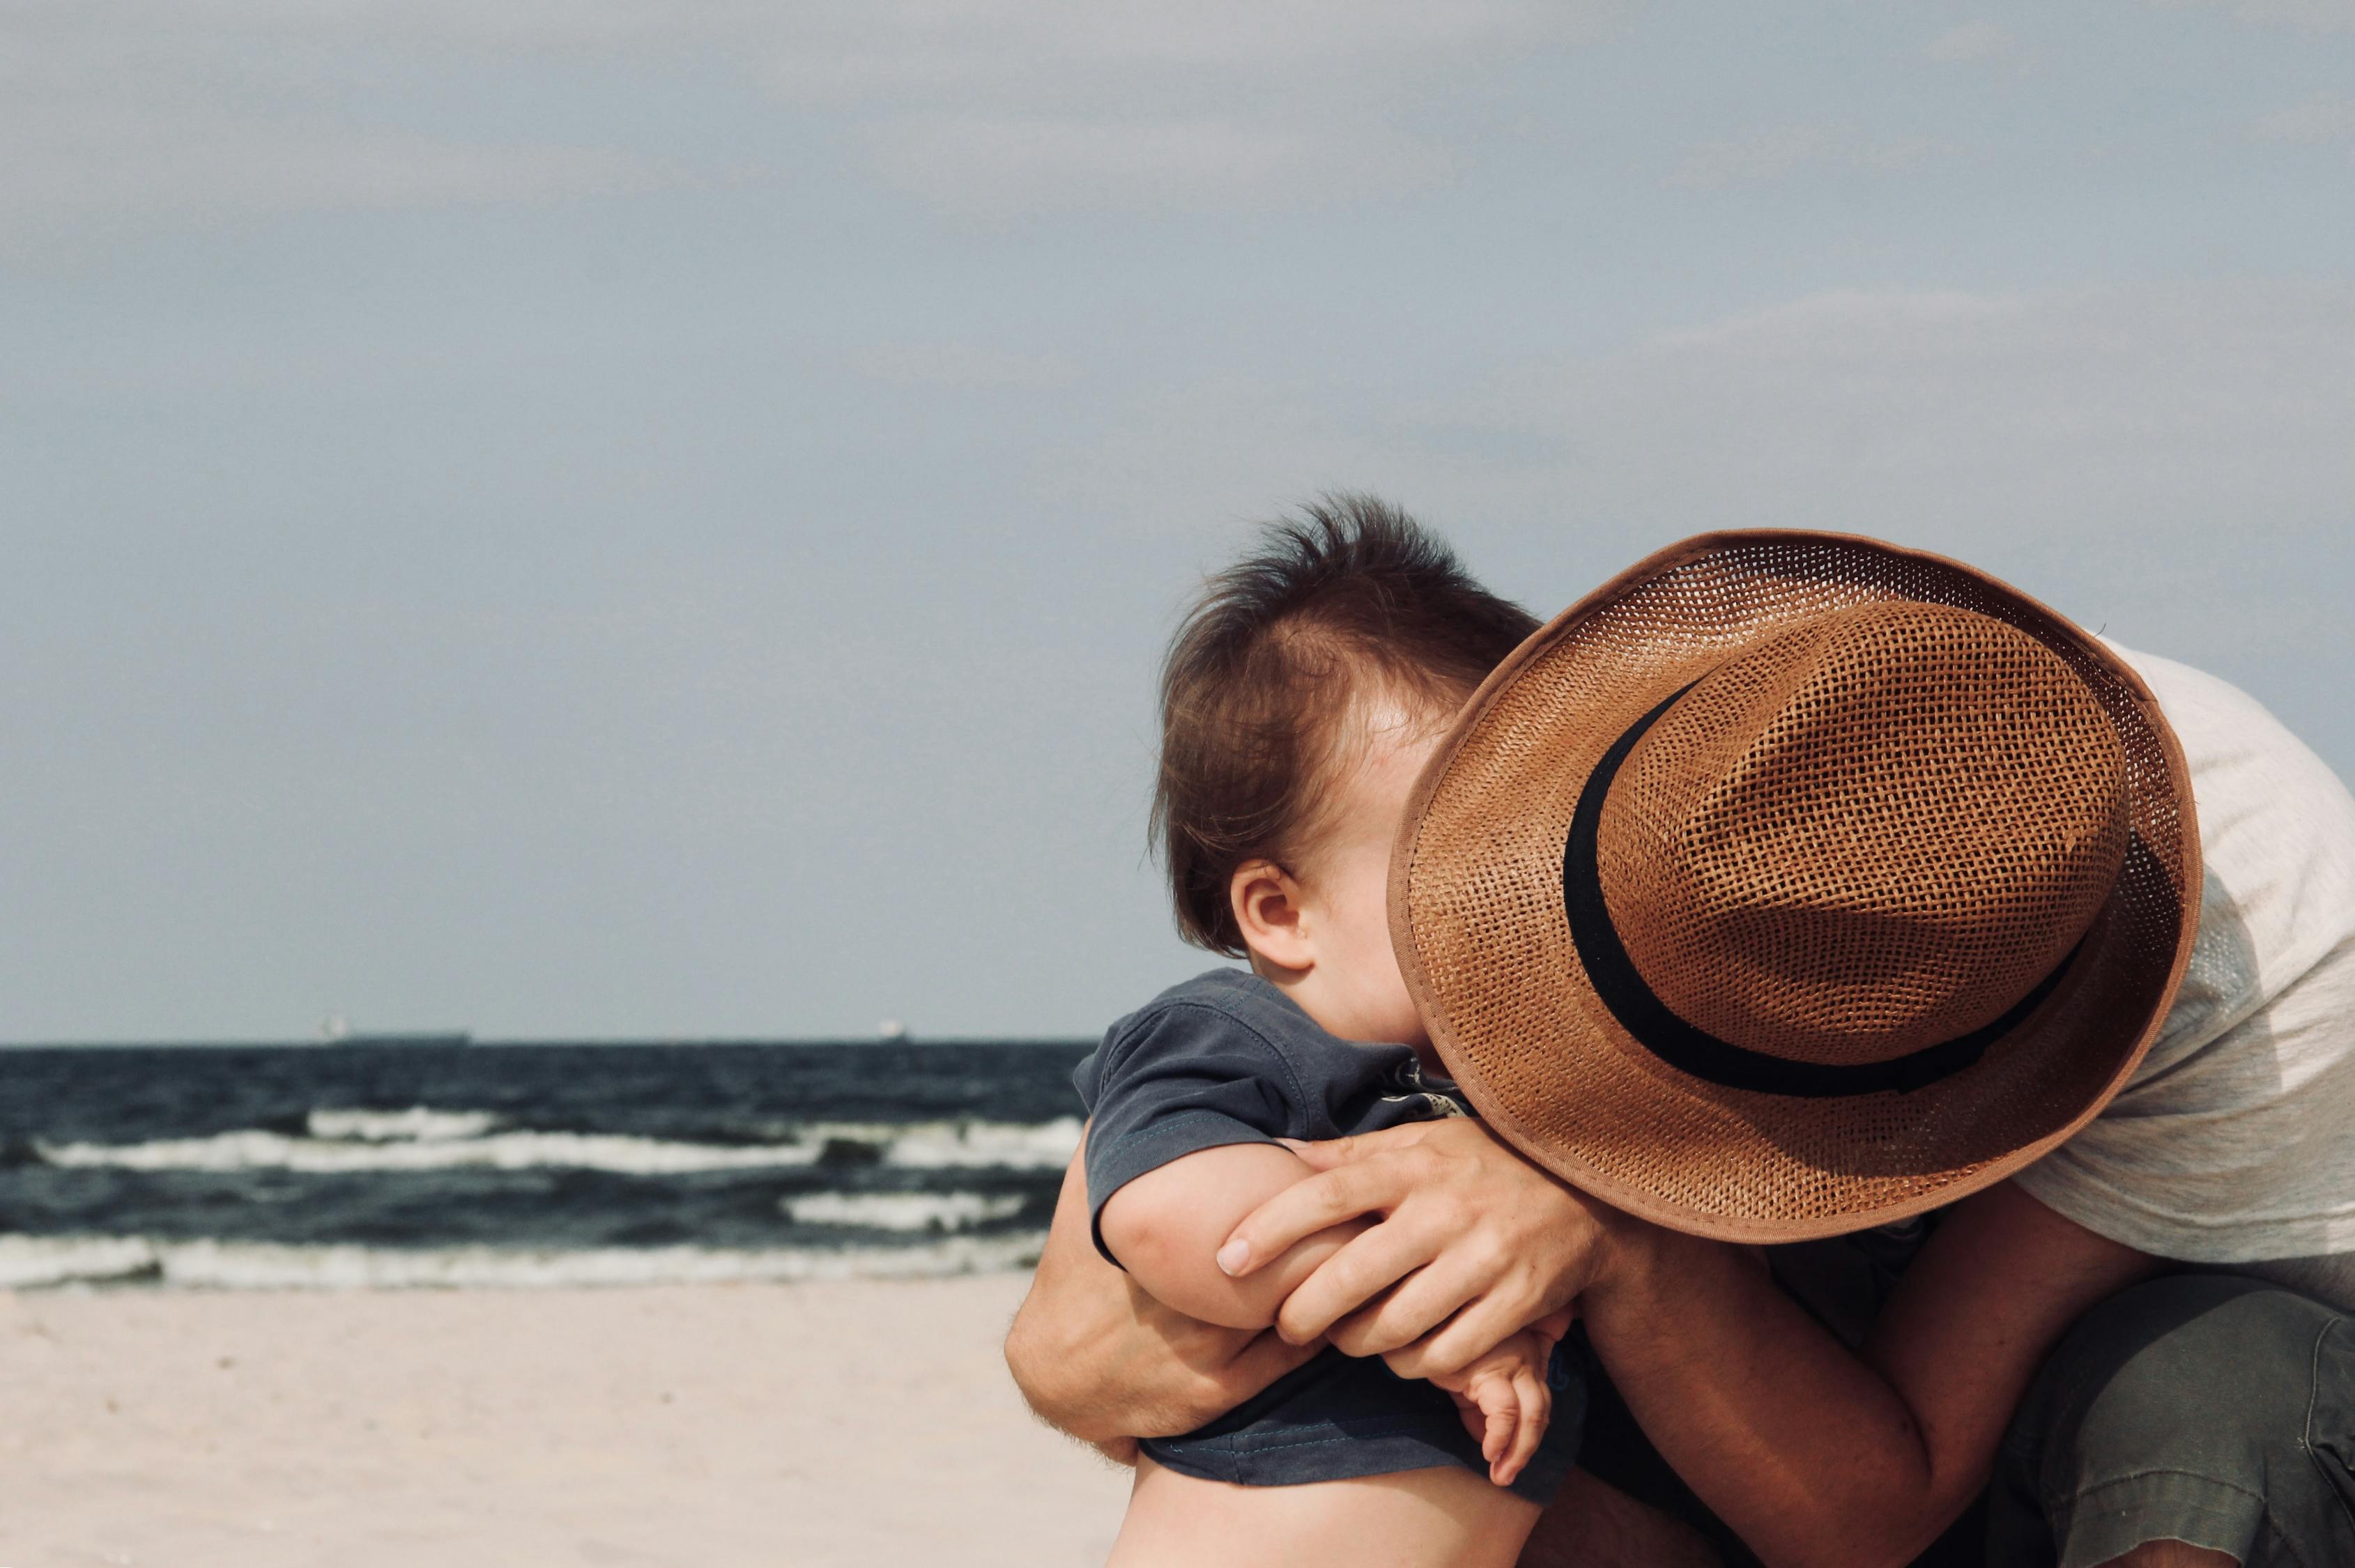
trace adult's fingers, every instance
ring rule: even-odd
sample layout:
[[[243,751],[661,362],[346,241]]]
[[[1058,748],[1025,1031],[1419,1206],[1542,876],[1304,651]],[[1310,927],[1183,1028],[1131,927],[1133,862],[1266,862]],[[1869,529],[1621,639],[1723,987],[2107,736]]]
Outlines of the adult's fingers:
[[[1411,1189],[1411,1174],[1398,1168],[1397,1162],[1353,1163],[1304,1179],[1276,1193],[1239,1222],[1217,1253],[1218,1265],[1231,1277],[1244,1277],[1305,1238],[1360,1215],[1389,1211]]]
[[[1391,1222],[1361,1232],[1324,1261],[1277,1308],[1276,1331],[1294,1342],[1328,1337],[1328,1328],[1345,1314],[1356,1311],[1424,1264],[1436,1249],[1415,1227]]]
[[[1329,1340],[1349,1355],[1360,1357],[1389,1354],[1412,1345],[1446,1322],[1469,1301],[1481,1295],[1489,1276],[1477,1261],[1443,1253],[1380,1298],[1358,1307],[1323,1330]]]
[[[1534,1314],[1531,1296],[1518,1282],[1506,1282],[1475,1301],[1430,1336],[1426,1356],[1432,1366],[1446,1371],[1472,1363],[1520,1329]]]
[[[1433,1334],[1386,1354],[1385,1360],[1401,1377],[1426,1379],[1451,1376],[1461,1371],[1520,1328],[1532,1316],[1516,1293],[1506,1295],[1493,1293],[1480,1297]],[[1337,1327],[1335,1333],[1348,1337],[1351,1328],[1347,1324]]]
[[[1282,1141],[1306,1163],[1319,1171],[1329,1170],[1375,1156],[1408,1147],[1423,1140],[1433,1123],[1412,1123],[1394,1127],[1320,1142]]]

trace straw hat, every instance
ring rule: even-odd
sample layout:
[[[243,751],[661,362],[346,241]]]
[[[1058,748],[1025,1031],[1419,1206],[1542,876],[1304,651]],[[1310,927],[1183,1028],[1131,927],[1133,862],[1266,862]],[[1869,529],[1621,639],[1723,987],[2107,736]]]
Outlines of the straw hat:
[[[1780,1242],[1860,1229],[1949,1202],[2027,1165],[2083,1124],[2124,1084],[2166,1015],[2195,938],[2200,871],[2193,805],[2180,748],[2143,681],[2098,641],[2023,594],[1961,564],[1863,539],[1793,531],[1702,535],[1644,560],[1534,634],[1477,691],[1423,775],[1392,856],[1390,897],[1392,940],[1436,1048],[1482,1115],[1527,1156],[1614,1205],[1678,1229],[1726,1239]]]

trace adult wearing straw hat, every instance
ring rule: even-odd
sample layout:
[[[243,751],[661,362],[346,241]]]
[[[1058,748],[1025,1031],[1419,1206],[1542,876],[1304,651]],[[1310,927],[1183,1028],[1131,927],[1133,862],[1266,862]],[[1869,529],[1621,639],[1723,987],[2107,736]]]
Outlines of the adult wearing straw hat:
[[[1447,1370],[1540,1313],[1572,1302],[1626,1424],[1591,1428],[1583,1467],[1700,1529],[1729,1560],[1903,1564],[1976,1504],[1990,1563],[2355,1563],[2355,799],[2257,704],[2211,677],[2105,645],[2023,594],[1961,564],[1844,536],[1705,535],[1641,562],[1532,635],[1467,704],[1409,801],[1391,873],[1393,944],[1435,1046],[1487,1123],[1429,1124],[1309,1151],[1321,1170],[1247,1218],[1220,1257],[1236,1274],[1348,1217],[1382,1216],[1293,1293],[1279,1326],[1414,1371]],[[1154,1348],[1178,1329],[1121,1324],[1050,1247],[1025,1330],[1040,1342],[1095,1342],[1064,1357],[1065,1423],[1101,1437],[1153,1398],[1209,1404],[1234,1392],[1198,1340],[1183,1382]],[[1561,1509],[1540,1532],[1566,1563],[1595,1542]]]
[[[1936,1208],[2026,1165],[2094,1115],[2125,1080],[2164,1013],[2193,945],[2200,881],[2193,805],[2179,746],[2137,677],[2103,645],[1973,572],[1843,541],[1703,542],[1642,567],[1528,642],[1485,686],[1423,777],[1392,863],[1393,946],[1436,1047],[1487,1119],[1525,1154],[1623,1211],[1708,1237],[1772,1243],[1852,1231]]]

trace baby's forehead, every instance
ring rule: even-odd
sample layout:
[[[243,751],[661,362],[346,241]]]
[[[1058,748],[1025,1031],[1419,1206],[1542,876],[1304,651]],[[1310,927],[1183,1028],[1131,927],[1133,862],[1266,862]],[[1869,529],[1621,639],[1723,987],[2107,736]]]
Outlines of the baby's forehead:
[[[1420,684],[1368,660],[1360,659],[1339,679],[1330,683],[1331,725],[1329,752],[1333,760],[1348,763],[1361,762],[1367,754],[1383,747],[1414,743],[1446,727],[1461,699],[1440,692],[1433,685]]]
[[[1298,848],[1311,854],[1324,843],[1359,826],[1351,820],[1352,813],[1395,805],[1387,797],[1399,793],[1393,774],[1445,730],[1455,710],[1455,703],[1440,694],[1416,688],[1390,676],[1378,674],[1337,697],[1317,760],[1305,781],[1312,805]]]

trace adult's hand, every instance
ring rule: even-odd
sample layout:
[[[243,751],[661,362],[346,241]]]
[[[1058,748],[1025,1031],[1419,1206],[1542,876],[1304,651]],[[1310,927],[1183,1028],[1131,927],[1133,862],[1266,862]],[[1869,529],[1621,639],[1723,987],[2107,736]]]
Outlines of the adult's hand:
[[[1290,1343],[1272,1331],[1232,1328],[1202,1323],[1160,1304],[1098,1254],[1090,1235],[1082,1148],[1067,1172],[1050,1232],[1031,1287],[1005,1343],[1009,1370],[1031,1407],[1043,1420],[1126,1463],[1133,1459],[1135,1438],[1190,1432],[1258,1392],[1321,1349],[1322,1341]]]
[[[1277,1330],[1295,1343],[1326,1338],[1351,1355],[1383,1355],[1402,1376],[1452,1375],[1521,1327],[1565,1307],[1607,1269],[1639,1223],[1561,1183],[1500,1144],[1476,1122],[1451,1117],[1296,1148],[1320,1173],[1277,1194],[1241,1221],[1218,1256],[1230,1274],[1244,1275],[1305,1237],[1353,1218],[1379,1213],[1383,1221],[1347,1243],[1293,1292],[1278,1315]]]

